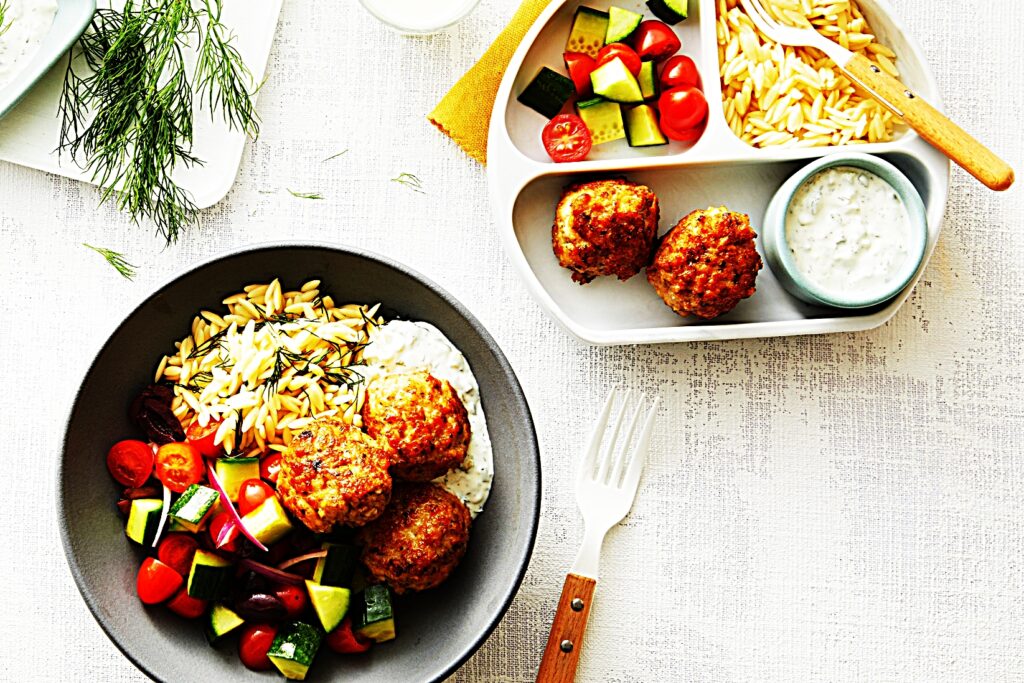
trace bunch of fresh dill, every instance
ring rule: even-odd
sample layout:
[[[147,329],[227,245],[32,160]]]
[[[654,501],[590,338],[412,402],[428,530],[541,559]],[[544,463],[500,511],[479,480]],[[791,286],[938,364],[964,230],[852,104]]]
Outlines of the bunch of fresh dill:
[[[127,210],[136,222],[143,218],[151,219],[168,243],[176,241],[184,229],[196,222],[198,210],[190,194],[173,180],[173,173],[178,164],[189,166],[204,163],[192,153],[195,111],[202,106],[213,116],[219,116],[231,127],[255,138],[260,124],[251,99],[255,91],[252,75],[233,44],[233,36],[221,21],[222,0],[128,0],[122,10],[100,9],[70,55],[60,105],[62,123],[59,150],[70,154],[103,189],[102,202],[113,198],[120,209]],[[186,53],[197,50],[195,67],[187,66]]]

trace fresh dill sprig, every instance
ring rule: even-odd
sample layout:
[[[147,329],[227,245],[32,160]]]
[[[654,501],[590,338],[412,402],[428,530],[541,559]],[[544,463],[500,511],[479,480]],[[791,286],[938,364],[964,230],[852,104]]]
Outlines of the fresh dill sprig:
[[[118,273],[128,280],[133,280],[136,274],[135,266],[129,263],[121,253],[108,249],[97,247],[84,243],[84,246],[102,255],[109,264],[116,269]]]
[[[292,190],[293,189],[286,188],[289,193],[294,197],[302,199],[321,200],[325,198],[319,193],[313,192],[300,192]]]
[[[415,192],[422,194],[425,194],[422,182],[416,175],[403,172],[396,177],[391,179],[394,182],[407,186]]]
[[[220,21],[221,0],[128,0],[122,10],[100,9],[69,56],[59,108],[62,124],[58,149],[69,154],[103,188],[101,201],[112,200],[135,220],[150,219],[168,243],[176,241],[184,229],[197,223],[198,209],[191,195],[174,181],[173,174],[176,168],[200,165],[204,162],[192,153],[195,110],[193,92],[212,117],[219,115],[230,127],[256,137],[260,120],[253,107],[253,78],[233,44],[233,37]],[[190,63],[192,45],[198,55],[193,68]]]
[[[0,0],[0,36],[3,36],[9,29],[11,25],[10,23],[6,23],[6,14],[9,8],[7,0]]]
[[[333,155],[323,159],[323,162],[327,162],[340,157],[346,154],[350,149],[346,149]]]

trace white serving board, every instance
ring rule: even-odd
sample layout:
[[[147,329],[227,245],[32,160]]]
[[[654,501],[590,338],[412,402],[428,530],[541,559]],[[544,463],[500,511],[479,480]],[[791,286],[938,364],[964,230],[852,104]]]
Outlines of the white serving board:
[[[0,160],[17,164],[91,183],[90,175],[77,166],[66,153],[62,158],[56,152],[61,124],[58,114],[58,106],[66,65],[66,57],[59,61],[20,103],[0,121]],[[246,140],[244,133],[229,128],[219,117],[212,118],[206,110],[196,109],[193,151],[206,165],[175,169],[175,180],[193,195],[193,199],[200,208],[206,208],[217,203],[228,193],[236,178]],[[283,0],[223,0],[223,21],[235,34],[235,44],[258,85],[264,77]],[[108,7],[115,3],[101,0],[99,7]]]
[[[679,317],[663,304],[641,274],[624,283],[605,277],[583,287],[573,282],[551,252],[550,234],[555,207],[563,187],[584,178],[624,176],[650,185],[661,201],[662,233],[691,210],[721,205],[749,214],[758,232],[769,200],[785,179],[809,160],[842,150],[883,155],[907,173],[926,203],[929,227],[928,258],[937,242],[948,197],[950,162],[908,129],[890,143],[827,148],[755,149],[736,138],[727,125],[722,107],[715,25],[717,0],[690,0],[690,18],[675,27],[683,43],[683,52],[693,57],[700,71],[710,111],[706,132],[692,147],[675,142],[667,146],[642,150],[629,148],[624,141],[601,145],[583,163],[553,164],[544,152],[539,136],[546,119],[516,101],[516,97],[542,66],[559,67],[575,8],[582,4],[601,9],[614,5],[651,15],[642,0],[555,0],[536,21],[512,59],[499,90],[489,132],[488,169],[491,198],[503,243],[515,268],[541,306],[570,333],[594,345],[638,344],[847,332],[875,328],[891,318],[909,296],[924,269],[927,257],[909,287],[887,304],[859,312],[813,307],[794,299],[778,284],[766,263],[757,280],[757,292],[730,313],[710,321]],[[920,49],[881,0],[859,1],[881,41],[897,52],[902,81],[939,107],[937,88]]]

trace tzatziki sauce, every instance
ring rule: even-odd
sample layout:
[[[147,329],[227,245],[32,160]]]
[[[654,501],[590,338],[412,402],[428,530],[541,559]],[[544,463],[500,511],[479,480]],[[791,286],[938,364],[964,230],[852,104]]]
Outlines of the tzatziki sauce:
[[[865,299],[886,296],[897,286],[909,255],[912,225],[906,206],[897,191],[887,182],[872,172],[857,167],[839,166],[822,170],[807,180],[795,193],[787,210],[785,226],[786,240],[798,270],[814,286],[824,294],[842,299],[854,296]]]
[[[465,357],[442,332],[428,323],[394,320],[378,328],[370,334],[370,342],[363,352],[361,373],[366,377],[368,387],[376,377],[425,370],[437,378],[448,381],[461,399],[467,411],[471,430],[471,438],[466,457],[461,465],[434,481],[463,501],[474,518],[483,508],[489,494],[494,472],[492,448],[477,381]]]
[[[0,90],[9,84],[35,55],[51,27],[58,8],[56,0],[7,0],[7,6],[0,29]]]

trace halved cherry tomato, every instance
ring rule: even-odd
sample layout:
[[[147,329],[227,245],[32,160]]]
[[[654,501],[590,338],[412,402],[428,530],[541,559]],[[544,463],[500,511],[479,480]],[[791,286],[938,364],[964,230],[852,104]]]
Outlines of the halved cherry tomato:
[[[207,530],[210,538],[215,548],[229,552],[239,552],[241,545],[240,538],[241,534],[233,516],[230,512],[225,511],[214,516],[211,520]]]
[[[174,492],[181,493],[193,484],[199,483],[202,479],[205,471],[202,457],[197,449],[189,443],[171,443],[160,446],[156,455],[156,477]]]
[[[624,43],[610,43],[602,48],[598,53],[595,68],[599,67],[617,58],[621,59],[628,70],[635,76],[639,75],[641,68],[641,59],[634,50]]]
[[[158,547],[158,559],[183,576],[187,576],[190,571],[195,553],[199,547],[199,543],[193,536],[183,533],[169,533],[161,540]]]
[[[287,611],[287,615],[289,619],[295,619],[299,617],[305,609],[308,604],[308,596],[306,590],[298,586],[290,585],[278,585],[273,591],[275,596],[284,604]]]
[[[276,485],[281,465],[281,454],[276,452],[264,458],[260,462],[260,472],[261,478],[268,481],[272,484]]]
[[[633,45],[640,58],[644,60],[662,61],[677,53],[682,47],[680,39],[672,28],[663,22],[655,20],[647,20],[640,23],[633,35]]]
[[[700,125],[689,129],[677,130],[661,122],[660,127],[665,136],[673,140],[685,142],[691,142],[695,141],[701,137],[705,129],[705,125]]]
[[[202,427],[197,420],[193,420],[186,431],[186,440],[197,449],[202,456],[209,458],[215,458],[224,453],[223,448],[219,445],[215,444],[214,440],[221,423],[220,421],[211,419],[208,423],[206,427]]]
[[[152,448],[144,442],[136,440],[125,440],[114,444],[109,451],[107,457],[107,466],[112,476],[116,481],[124,486],[135,488],[143,485],[153,473],[154,457]]]
[[[591,135],[585,123],[577,116],[570,114],[561,114],[552,119],[544,128],[542,132],[542,141],[549,156],[557,163],[580,161],[586,158],[592,148],[592,140]]]
[[[679,87],[690,86],[698,88],[702,87],[701,77],[693,59],[686,55],[677,55],[670,58],[664,65],[660,78],[663,90],[667,90]]]
[[[590,92],[592,87],[590,76],[591,72],[596,68],[597,64],[596,60],[589,55],[577,52],[565,52],[563,55],[565,65],[570,77],[574,83],[578,94],[582,95]]]
[[[346,617],[336,629],[327,635],[326,640],[327,644],[333,651],[343,654],[352,654],[361,653],[369,650],[372,645],[373,641],[362,637],[354,633],[352,627],[350,618]]]
[[[239,642],[239,656],[244,665],[251,670],[258,671],[272,670],[273,666],[267,655],[279,628],[271,624],[253,624],[248,626],[242,631]]]
[[[698,89],[691,86],[671,89],[663,92],[658,101],[663,131],[670,137],[669,131],[683,132],[701,126],[708,116],[708,105],[703,93]]]
[[[187,588],[182,587],[176,595],[167,603],[167,607],[172,611],[180,616],[189,619],[198,618],[204,614],[208,605],[207,601],[198,599],[188,595]]]
[[[149,557],[144,560],[137,575],[137,593],[144,604],[158,604],[172,597],[182,585],[184,581],[182,576],[172,568],[157,559]]]
[[[249,479],[242,482],[239,489],[237,504],[239,514],[244,516],[256,508],[269,498],[276,495],[275,491],[267,484],[260,479]]]

